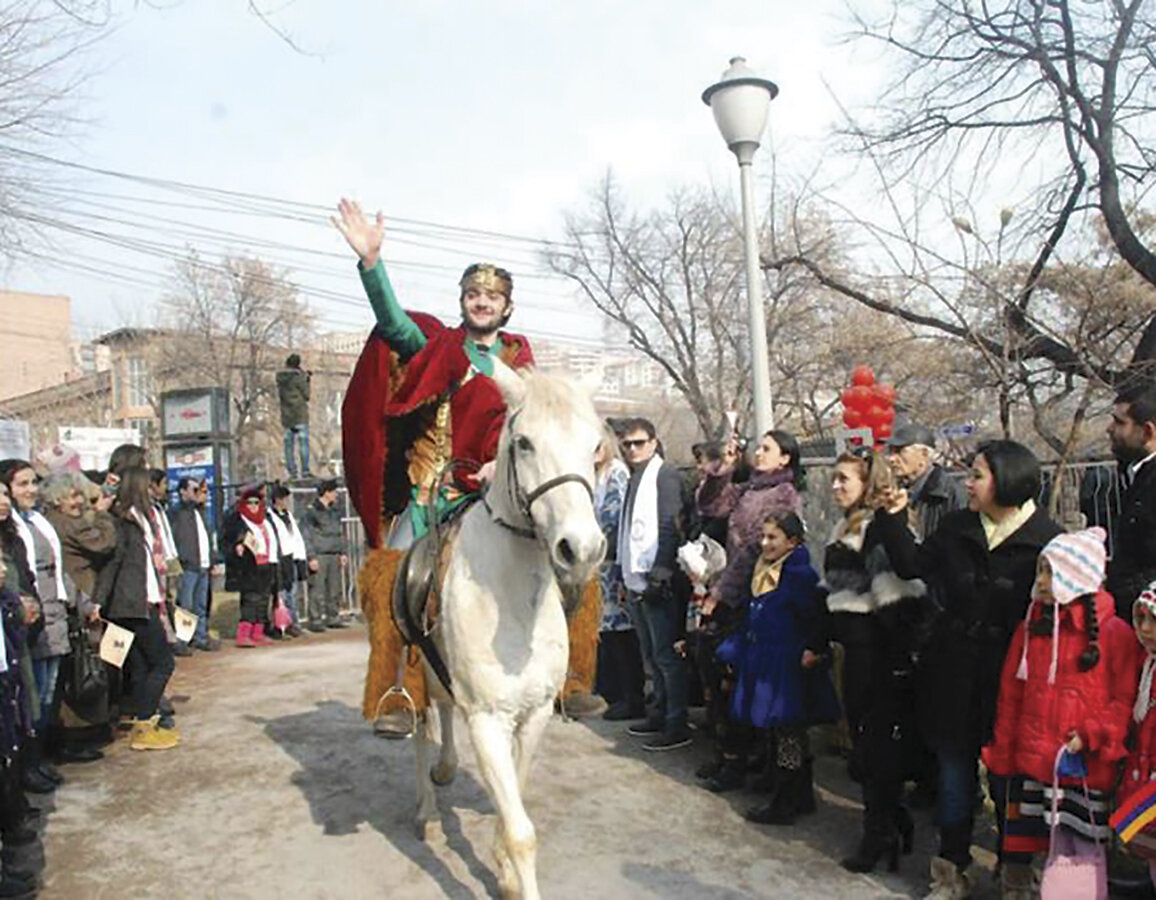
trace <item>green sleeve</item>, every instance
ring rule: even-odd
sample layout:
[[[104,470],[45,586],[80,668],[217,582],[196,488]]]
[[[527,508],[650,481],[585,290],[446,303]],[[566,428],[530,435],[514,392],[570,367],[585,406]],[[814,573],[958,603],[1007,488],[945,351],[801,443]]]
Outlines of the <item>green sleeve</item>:
[[[382,262],[379,260],[373,268],[366,270],[359,261],[358,268],[363,286],[372,307],[380,331],[389,345],[404,357],[409,357],[424,347],[427,337],[399,305]]]

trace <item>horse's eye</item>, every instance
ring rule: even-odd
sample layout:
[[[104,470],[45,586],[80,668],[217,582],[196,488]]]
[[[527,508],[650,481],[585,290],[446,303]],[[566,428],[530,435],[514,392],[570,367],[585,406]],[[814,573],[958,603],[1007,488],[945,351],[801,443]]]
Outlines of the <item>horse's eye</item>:
[[[523,435],[519,435],[514,439],[514,443],[517,450],[523,453],[531,453],[534,449],[533,443],[528,438]]]

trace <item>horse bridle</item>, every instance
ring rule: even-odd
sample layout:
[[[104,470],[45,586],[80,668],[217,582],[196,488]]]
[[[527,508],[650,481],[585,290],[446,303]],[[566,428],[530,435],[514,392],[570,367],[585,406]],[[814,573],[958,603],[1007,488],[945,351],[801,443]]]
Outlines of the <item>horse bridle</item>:
[[[521,516],[530,523],[530,527],[524,527],[508,522],[495,513],[488,500],[487,495],[483,493],[482,502],[492,521],[507,530],[523,538],[537,539],[537,532],[533,525],[532,510],[533,503],[555,488],[568,483],[578,483],[584,487],[592,502],[594,497],[593,487],[585,477],[576,473],[567,473],[549,479],[528,492],[522,486],[518,474],[515,457],[515,447],[509,446],[507,455],[508,482],[511,486],[510,497]],[[521,411],[517,410],[509,419],[508,428],[511,438],[515,422]]]

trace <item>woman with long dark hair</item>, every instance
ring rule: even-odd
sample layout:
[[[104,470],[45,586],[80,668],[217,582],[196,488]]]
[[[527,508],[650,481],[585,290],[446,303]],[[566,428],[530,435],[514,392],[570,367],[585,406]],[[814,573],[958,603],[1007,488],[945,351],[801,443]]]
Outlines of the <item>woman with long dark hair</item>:
[[[750,597],[751,576],[761,552],[763,523],[770,515],[801,512],[803,479],[798,442],[788,431],[774,430],[766,432],[753,452],[753,467],[747,480],[737,482],[737,447],[732,443],[718,462],[704,466],[697,494],[698,511],[704,519],[726,519],[727,566],[712,587],[703,607],[705,638],[697,643],[696,654],[708,701],[708,715],[718,738],[717,760],[699,769],[708,789],[718,793],[743,786],[752,737],[749,727],[729,715],[729,684],[713,656],[721,640],[740,622]]]
[[[941,848],[931,865],[932,897],[942,900],[967,896],[978,760],[981,746],[992,738],[1001,667],[1014,631],[1026,616],[1041,549],[1062,530],[1034,503],[1041,490],[1040,464],[1030,449],[1012,440],[996,440],[981,445],[972,461],[967,484],[968,508],[945,515],[936,530],[919,545],[906,525],[906,494],[894,491],[875,518],[892,565],[902,577],[921,578],[927,583],[935,612],[916,671],[918,717],[923,737],[939,761],[937,821]],[[1002,803],[996,797],[997,817],[1003,814]]]
[[[134,638],[125,663],[132,692],[122,700],[122,712],[128,712],[133,726],[131,748],[138,750],[171,749],[180,743],[180,735],[176,728],[160,727],[159,704],[175,666],[166,616],[164,584],[166,564],[163,540],[153,524],[148,469],[136,466],[121,473],[112,510],[117,529],[117,543],[112,560],[100,571],[93,599],[102,617],[133,632]]]
[[[24,548],[24,557],[34,578],[34,590],[40,606],[40,621],[27,640],[39,705],[35,735],[27,745],[28,771],[34,770],[58,786],[64,778],[45,758],[45,738],[58,719],[60,696],[57,687],[62,662],[71,651],[68,635],[68,614],[73,602],[66,585],[61,542],[55,530],[39,509],[39,478],[29,461],[8,458],[0,463],[0,481],[6,485],[12,502],[11,521]]]

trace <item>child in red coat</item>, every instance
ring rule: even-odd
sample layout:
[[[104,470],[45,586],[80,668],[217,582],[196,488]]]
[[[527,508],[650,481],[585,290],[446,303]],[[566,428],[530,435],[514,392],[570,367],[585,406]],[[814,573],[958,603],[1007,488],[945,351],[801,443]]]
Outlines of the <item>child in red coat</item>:
[[[1156,698],[1152,697],[1156,671],[1156,581],[1138,596],[1133,605],[1133,624],[1143,662],[1139,670],[1139,686],[1133,713],[1131,748],[1124,771],[1124,777],[1118,793],[1118,805],[1123,805],[1132,794],[1156,779]],[[1149,860],[1150,877],[1156,886],[1156,829],[1149,828],[1139,833],[1128,845],[1132,851]]]
[[[1030,607],[1023,623],[1015,632],[1002,672],[993,739],[982,751],[1001,825],[1002,883],[1005,897],[1032,896],[1031,856],[1048,848],[1051,819],[1053,770],[1060,747],[1082,756],[1087,769],[1087,797],[1079,779],[1061,779],[1058,823],[1075,840],[1108,840],[1109,799],[1116,782],[1116,764],[1126,755],[1125,742],[1135,697],[1136,641],[1126,623],[1114,615],[1114,599],[1102,589],[1106,558],[1104,529],[1094,528],[1054,538],[1040,553]]]

